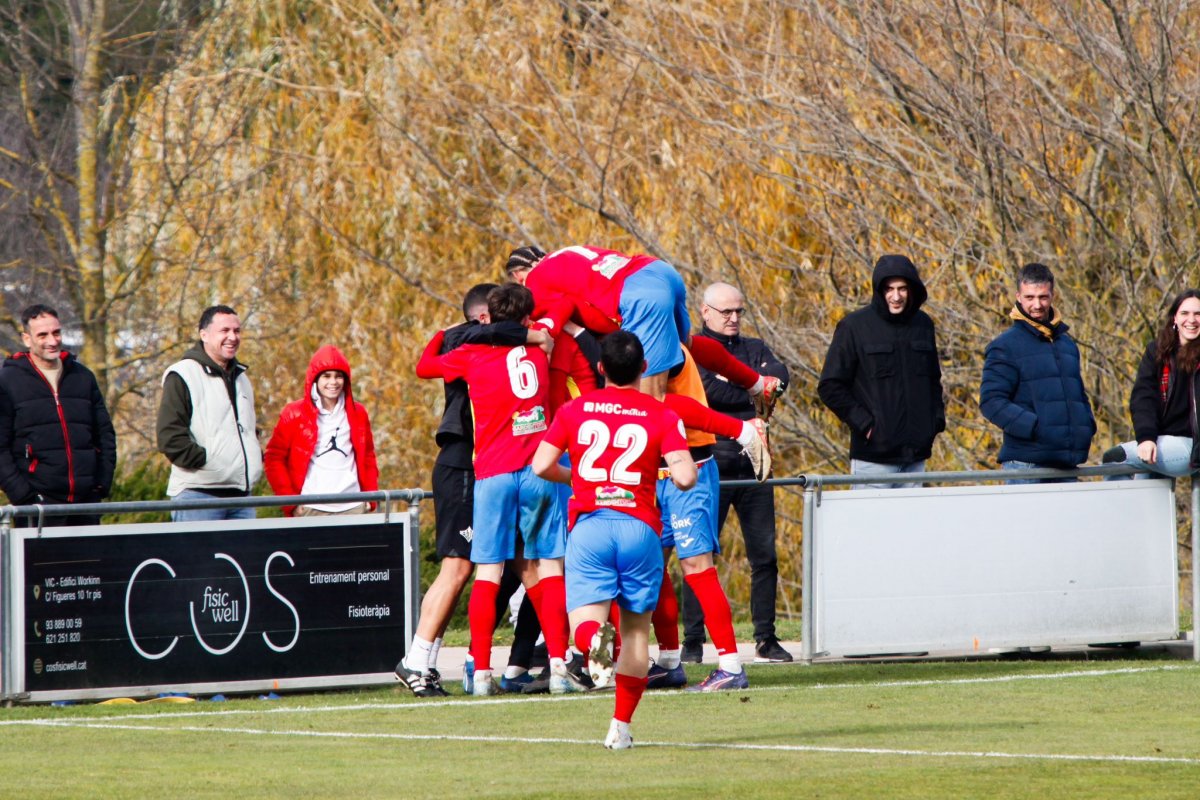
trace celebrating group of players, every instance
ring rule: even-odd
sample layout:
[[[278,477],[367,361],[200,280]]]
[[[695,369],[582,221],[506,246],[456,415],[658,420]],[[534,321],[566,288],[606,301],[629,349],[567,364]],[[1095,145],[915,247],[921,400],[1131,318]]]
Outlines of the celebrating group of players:
[[[476,575],[468,605],[475,696],[501,691],[492,673],[491,654],[504,566],[515,561],[544,636],[549,662],[549,691],[559,693],[615,686],[615,711],[604,746],[616,750],[632,746],[629,723],[645,688],[684,687],[675,589],[663,563],[675,548],[685,580],[697,597],[719,659],[718,667],[693,692],[745,688],[748,683],[738,655],[730,607],[716,574],[718,474],[710,453],[715,433],[739,441],[762,481],[771,469],[764,424],[782,387],[777,379],[756,373],[711,339],[691,338],[685,285],[673,266],[650,256],[630,256],[604,249],[574,246],[547,255],[534,246],[515,249],[506,264],[511,283],[469,291],[463,313],[477,322],[437,333],[416,365],[419,378],[442,378],[448,386],[465,380],[473,414],[473,505],[468,484],[440,494],[435,468],[435,505],[443,570],[426,596],[413,644],[395,672],[418,697],[445,695],[435,663],[441,636],[466,578],[464,553]],[[751,392],[760,418],[745,422],[708,409],[697,363]],[[471,515],[469,527],[442,523],[466,506]],[[571,633],[588,663],[586,676],[569,648]],[[658,658],[651,666],[648,643],[651,626],[658,641]]]

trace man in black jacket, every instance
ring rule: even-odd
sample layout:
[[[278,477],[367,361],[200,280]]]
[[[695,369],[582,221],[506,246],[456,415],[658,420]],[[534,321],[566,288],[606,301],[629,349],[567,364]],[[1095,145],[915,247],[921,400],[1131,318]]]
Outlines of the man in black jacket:
[[[721,488],[718,503],[718,526],[722,528],[732,505],[738,515],[751,572],[750,609],[754,626],[755,660],[759,662],[791,662],[793,656],[779,644],[775,628],[777,588],[778,579],[774,490],[772,486],[757,485],[737,488]],[[735,358],[761,374],[778,378],[784,389],[789,382],[789,372],[761,339],[742,336],[739,327],[746,309],[742,292],[730,284],[719,282],[705,288],[701,310],[705,328],[696,335],[709,337],[721,343]],[[755,417],[754,403],[747,390],[731,383],[711,371],[700,368],[709,407],[738,419],[749,420]],[[732,439],[717,436],[714,452],[720,478],[727,480],[755,479],[754,470],[742,446]],[[704,637],[704,617],[692,591],[685,583],[683,590],[683,613],[684,627],[683,660],[699,661]]]
[[[818,385],[819,398],[851,429],[850,457],[852,475],[923,472],[936,435],[946,428],[939,359],[933,322],[921,309],[928,294],[913,263],[903,255],[885,255],[877,261],[873,274],[873,296],[870,304],[846,316],[836,327]],[[873,488],[903,487],[907,484],[869,484]]]
[[[9,357],[0,371],[0,486],[13,504],[99,503],[111,490],[116,460],[116,436],[94,374],[62,348],[62,330],[56,310],[37,303],[22,312],[22,339],[27,349]],[[63,515],[43,519],[46,526],[99,524],[100,515]],[[17,525],[37,524],[35,519],[18,520]]]

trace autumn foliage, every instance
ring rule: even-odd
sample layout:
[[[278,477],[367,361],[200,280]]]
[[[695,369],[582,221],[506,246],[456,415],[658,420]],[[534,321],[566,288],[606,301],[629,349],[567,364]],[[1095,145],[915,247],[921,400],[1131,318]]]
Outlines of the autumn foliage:
[[[870,266],[884,252],[909,254],[928,283],[948,395],[949,428],[935,446],[932,468],[971,469],[993,465],[999,433],[981,418],[976,399],[984,344],[1006,325],[1016,267],[1034,259],[1051,265],[1060,280],[1057,304],[1080,344],[1100,428],[1092,453],[1131,434],[1125,404],[1138,354],[1173,292],[1195,283],[1200,216],[1196,155],[1200,8],[1162,3],[824,0],[820,2],[420,2],[228,0],[194,35],[182,58],[137,109],[121,215],[108,234],[109,257],[128,267],[119,307],[143,357],[124,366],[113,388],[127,460],[150,454],[158,375],[193,335],[200,309],[216,301],[238,307],[248,336],[242,352],[259,393],[260,423],[269,432],[282,405],[299,395],[309,355],[323,342],[336,343],[354,363],[356,395],[373,414],[385,486],[427,486],[441,387],[416,380],[411,369],[420,347],[437,329],[458,322],[461,293],[474,282],[496,278],[511,246],[586,243],[657,254],[676,265],[694,289],[718,278],[743,287],[752,333],[763,337],[792,369],[793,386],[773,426],[777,475],[846,470],[847,433],[815,398],[816,378],[835,322],[867,299]],[[799,502],[792,496],[782,503],[781,565],[790,602],[799,579]]]

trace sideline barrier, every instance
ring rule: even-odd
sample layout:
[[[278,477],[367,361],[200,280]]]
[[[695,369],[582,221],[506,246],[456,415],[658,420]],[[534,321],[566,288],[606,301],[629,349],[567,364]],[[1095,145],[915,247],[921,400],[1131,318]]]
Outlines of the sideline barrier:
[[[419,607],[418,535],[420,489],[335,495],[5,507],[0,512],[0,644],[0,700],[30,702],[153,696],[165,693],[207,694],[356,686],[395,682],[393,667],[409,646]],[[178,509],[262,507],[347,500],[379,502],[378,512],[363,515],[41,528],[37,521],[51,515],[163,512]],[[15,516],[31,520],[34,527],[12,527]]]
[[[985,481],[1130,475],[1135,470],[1121,464],[1066,471],[1042,469],[928,473],[885,476],[807,475],[788,483],[804,485],[803,550],[802,662],[810,663],[815,656],[879,655],[926,651],[1074,645],[1173,639],[1178,635],[1179,584],[1173,482],[1167,479],[1022,485],[981,485]],[[828,492],[825,487],[887,482],[968,483],[973,485]],[[1200,484],[1192,483],[1192,548],[1200,541]],[[1192,569],[1193,615],[1197,619],[1197,573]],[[1193,639],[1193,658],[1200,662],[1200,643]]]

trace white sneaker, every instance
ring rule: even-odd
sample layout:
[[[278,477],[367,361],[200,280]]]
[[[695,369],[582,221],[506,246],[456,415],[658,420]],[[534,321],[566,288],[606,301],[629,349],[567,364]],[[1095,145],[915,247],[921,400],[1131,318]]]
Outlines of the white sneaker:
[[[566,665],[552,667],[549,677],[549,691],[552,695],[557,694],[588,692],[588,687],[578,679]]]
[[[770,475],[772,459],[770,452],[766,423],[760,419],[756,418],[746,422],[754,428],[757,435],[742,451],[750,460],[755,478],[759,482],[765,481]]]
[[[500,693],[499,687],[495,683],[492,678],[492,670],[474,670],[472,693],[475,696],[492,696]]]
[[[592,638],[587,656],[589,663],[589,674],[596,689],[602,689],[606,687],[612,682],[615,669],[612,654],[616,631],[611,622],[605,621]]]
[[[633,747],[633,740],[629,723],[622,722],[614,718],[611,721],[609,730],[604,742],[604,746],[608,749],[613,750],[618,750],[629,749]]]

